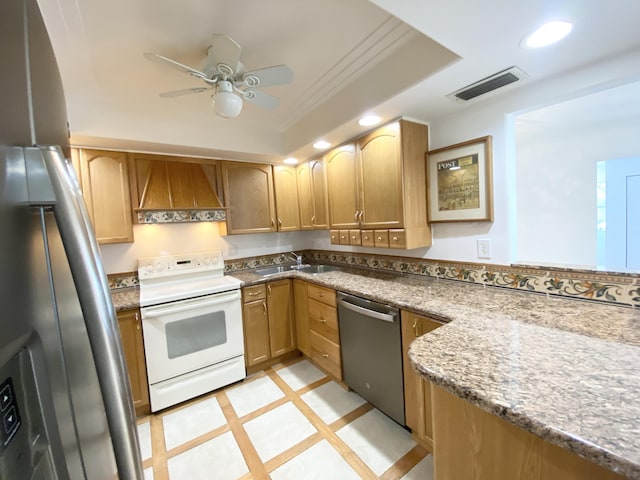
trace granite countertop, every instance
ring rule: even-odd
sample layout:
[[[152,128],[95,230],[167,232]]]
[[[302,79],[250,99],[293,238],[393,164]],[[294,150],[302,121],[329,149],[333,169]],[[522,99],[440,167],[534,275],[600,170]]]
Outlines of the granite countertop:
[[[124,288],[111,289],[111,296],[116,312],[127,310],[136,309],[140,307],[139,294],[139,287],[128,287]]]
[[[248,271],[232,272],[233,276],[243,281],[245,286],[285,278],[300,278],[321,285],[406,309],[446,322],[444,326],[421,337],[412,343],[409,353],[413,368],[430,381],[483,409],[600,465],[633,479],[640,479],[640,309],[542,295],[413,275],[405,275],[359,269],[343,269],[314,275],[291,270],[265,278]],[[123,305],[138,294],[122,292]]]

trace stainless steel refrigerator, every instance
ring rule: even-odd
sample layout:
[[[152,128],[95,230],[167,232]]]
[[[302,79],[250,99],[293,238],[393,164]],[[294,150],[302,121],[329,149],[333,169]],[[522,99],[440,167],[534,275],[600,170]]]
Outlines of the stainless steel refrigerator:
[[[36,0],[1,0],[0,5],[0,186],[0,418],[0,479],[142,479],[142,473],[133,405],[117,322],[97,245],[71,164],[65,159],[69,151],[66,112],[62,86],[54,55]]]

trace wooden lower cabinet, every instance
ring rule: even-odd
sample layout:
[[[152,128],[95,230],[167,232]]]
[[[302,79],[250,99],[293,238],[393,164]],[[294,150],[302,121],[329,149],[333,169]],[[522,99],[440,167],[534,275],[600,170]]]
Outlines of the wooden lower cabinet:
[[[294,308],[296,331],[297,347],[303,354],[310,357],[311,355],[309,319],[308,298],[308,283],[302,280],[297,279],[293,280],[294,304]]]
[[[132,392],[135,411],[138,416],[145,415],[150,412],[150,407],[144,347],[140,314],[138,309],[118,312],[117,316],[129,377]]]
[[[293,310],[293,301],[291,281],[287,279],[243,288],[243,321],[245,345],[245,360],[247,367],[252,367],[282,356],[296,350],[296,343]]]
[[[434,477],[438,480],[581,480],[591,479],[604,480],[620,480],[624,478],[568,451],[543,440],[539,437],[504,420],[486,412],[464,400],[449,393],[439,387],[431,385],[434,417]]]
[[[310,350],[310,358],[317,364],[337,379],[342,380],[341,356],[338,321],[336,303],[336,292],[332,289],[308,283],[307,289]]]
[[[405,400],[405,418],[406,424],[412,431],[414,439],[431,451],[433,447],[433,426],[430,383],[425,380],[412,370],[408,356],[408,350],[411,343],[418,337],[443,325],[439,322],[404,310],[401,313],[403,365]]]

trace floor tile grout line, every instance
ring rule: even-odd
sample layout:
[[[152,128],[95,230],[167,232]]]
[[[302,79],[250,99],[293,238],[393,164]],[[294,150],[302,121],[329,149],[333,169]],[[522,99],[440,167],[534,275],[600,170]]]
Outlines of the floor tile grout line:
[[[244,424],[270,411],[283,405],[289,401],[285,394],[284,396],[274,401],[238,418],[239,418],[240,423]]]
[[[258,454],[255,448],[243,426],[236,414],[229,399],[224,391],[218,393],[218,401],[232,433],[250,472],[255,480],[270,479],[265,466]]]
[[[162,418],[160,415],[155,415],[150,417],[150,424],[152,447],[152,453],[153,475],[154,480],[169,480],[165,441],[164,436],[164,428]]]
[[[374,480],[378,478],[366,463],[330,428],[296,393],[274,370],[266,372],[272,379],[285,393],[292,402],[321,434],[328,442],[343,458],[362,478]]]
[[[421,445],[415,445],[411,450],[404,455],[379,476],[381,480],[398,480],[408,473],[413,468],[429,454]]]
[[[225,424],[188,440],[166,451],[166,455],[167,459],[174,457],[200,445],[216,438],[221,435],[231,430],[229,426],[226,422]]]
[[[324,439],[323,435],[318,430],[293,446],[282,452],[265,462],[265,466],[268,472],[271,472],[299,455]]]
[[[325,377],[301,388],[294,391],[296,395],[301,396],[304,394],[321,386],[331,382],[333,380],[330,376],[325,376]]]
[[[368,403],[362,405],[349,412],[340,418],[334,421],[328,425],[331,430],[335,432],[360,417],[367,413],[375,408],[374,406]]]

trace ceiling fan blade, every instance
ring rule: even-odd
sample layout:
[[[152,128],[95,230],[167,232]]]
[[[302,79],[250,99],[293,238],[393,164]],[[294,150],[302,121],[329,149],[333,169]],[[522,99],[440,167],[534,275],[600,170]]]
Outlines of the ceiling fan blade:
[[[286,65],[279,65],[251,71],[245,73],[242,78],[244,83],[247,87],[253,88],[257,87],[290,84],[293,80],[293,71]]]
[[[270,95],[258,90],[246,90],[242,92],[242,94],[244,99],[249,102],[259,106],[266,109],[272,109],[276,107],[279,103],[278,99]]]
[[[212,90],[212,87],[193,87],[195,88],[190,88],[171,91],[165,92],[160,93],[159,96],[164,98],[169,97],[176,97],[191,94],[197,93],[201,93],[205,91]]]
[[[226,35],[220,34],[213,34],[212,43],[208,51],[208,55],[212,61],[210,62],[216,69],[220,73],[227,75],[234,74],[237,70],[241,52],[241,47],[232,39]],[[231,72],[225,70],[218,67],[221,64],[225,65],[230,68]]]
[[[149,60],[162,64],[167,65],[192,75],[199,78],[206,78],[205,74],[197,70],[187,66],[168,58],[158,54],[154,53],[144,53],[144,57]]]

